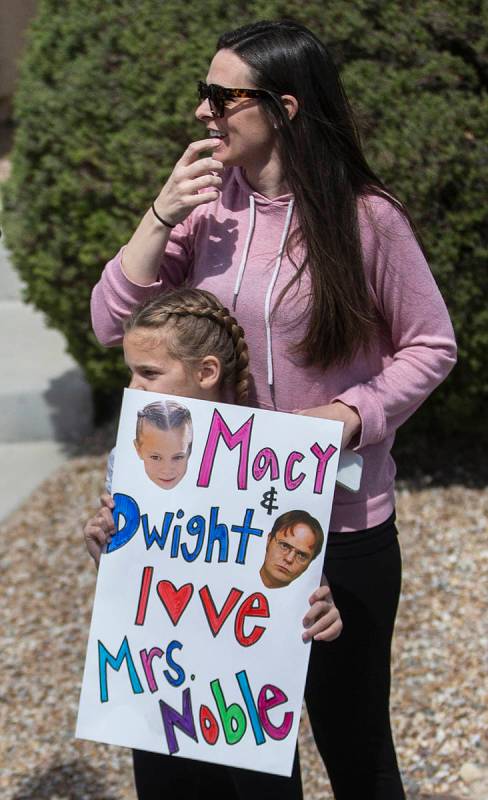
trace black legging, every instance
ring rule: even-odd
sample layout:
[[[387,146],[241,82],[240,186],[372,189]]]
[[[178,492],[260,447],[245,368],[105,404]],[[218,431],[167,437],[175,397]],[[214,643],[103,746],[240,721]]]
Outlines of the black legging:
[[[306,687],[306,701],[317,746],[325,763],[337,800],[401,800],[405,798],[397,765],[389,721],[390,647],[401,582],[401,562],[393,516],[384,523],[366,531],[343,534],[329,534],[326,561],[327,576],[344,624],[344,631],[334,643],[313,643]],[[291,779],[247,770],[227,768],[186,759],[134,751],[134,769],[139,800],[162,800],[170,795],[173,800],[253,800],[303,800],[297,755]]]
[[[313,644],[306,685],[306,701],[315,740],[324,762],[337,800],[404,800],[405,796],[397,764],[391,732],[389,714],[390,670],[390,648],[401,583],[401,558],[393,517],[365,533],[330,534],[327,548],[326,572],[335,601],[341,613],[344,627],[339,639],[327,644]]]
[[[297,752],[295,756],[292,778],[287,778],[249,770],[233,768],[135,750],[133,754],[136,786],[139,800],[207,800],[284,800],[302,800],[301,780]]]

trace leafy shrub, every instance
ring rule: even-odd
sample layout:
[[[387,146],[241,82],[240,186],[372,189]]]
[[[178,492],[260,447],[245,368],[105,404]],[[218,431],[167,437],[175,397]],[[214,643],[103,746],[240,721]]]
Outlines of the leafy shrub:
[[[432,267],[450,309],[459,341],[460,365],[419,416],[420,424],[442,423],[447,430],[476,428],[487,393],[486,352],[488,344],[486,179],[488,170],[487,35],[486,5],[468,0],[420,0],[413,5],[391,0],[327,1],[263,0],[252,2],[124,0],[112,4],[96,0],[40,0],[38,17],[33,24],[16,101],[17,132],[12,175],[5,193],[5,227],[16,265],[27,284],[27,299],[44,311],[50,324],[64,332],[71,352],[98,393],[110,393],[126,379],[119,354],[99,348],[91,331],[88,310],[89,295],[104,263],[128,237],[190,139],[201,137],[201,129],[193,119],[196,80],[205,74],[219,33],[251,20],[289,16],[307,25],[331,45],[364,132],[365,150],[372,165],[413,214],[425,242]]]

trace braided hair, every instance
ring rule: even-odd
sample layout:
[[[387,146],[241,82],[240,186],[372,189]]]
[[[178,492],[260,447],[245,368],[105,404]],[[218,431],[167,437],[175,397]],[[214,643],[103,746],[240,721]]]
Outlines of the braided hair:
[[[222,384],[233,388],[237,402],[243,404],[247,403],[249,379],[249,356],[243,330],[237,321],[213,294],[204,290],[187,287],[182,287],[162,293],[136,307],[123,326],[126,333],[136,328],[157,330],[164,327],[169,333],[166,342],[170,356],[190,366],[208,355],[213,355],[220,361],[222,372]]]

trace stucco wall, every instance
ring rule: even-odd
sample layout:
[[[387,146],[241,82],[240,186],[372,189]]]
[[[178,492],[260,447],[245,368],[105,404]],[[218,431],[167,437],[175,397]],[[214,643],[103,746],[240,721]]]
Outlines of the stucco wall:
[[[23,44],[23,36],[25,28],[36,10],[37,0],[0,0],[0,120],[9,115],[10,101],[14,91],[17,74],[17,65]]]

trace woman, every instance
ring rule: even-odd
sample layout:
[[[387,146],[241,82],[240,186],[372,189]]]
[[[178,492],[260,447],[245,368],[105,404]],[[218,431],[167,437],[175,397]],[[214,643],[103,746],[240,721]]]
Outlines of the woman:
[[[455,341],[447,312],[404,210],[365,162],[353,118],[336,70],[324,46],[308,29],[290,22],[261,22],[221,36],[205,82],[199,84],[200,103],[195,113],[210,137],[189,146],[127,245],[107,266],[93,293],[93,326],[101,342],[115,345],[122,337],[122,320],[134,305],[149,294],[186,281],[216,293],[224,304],[234,307],[245,330],[251,353],[254,383],[250,402],[262,407],[344,421],[343,445],[355,446],[364,456],[363,483],[357,496],[337,488],[327,550],[327,576],[345,625],[341,637],[327,645],[313,643],[306,697],[314,734],[338,800],[396,800],[404,797],[389,723],[390,646],[399,594],[401,565],[394,521],[393,484],[395,469],[390,452],[396,430],[446,376],[455,362]],[[291,782],[290,798],[302,796],[297,768]]]

